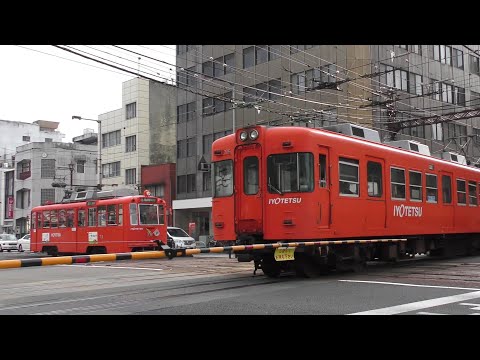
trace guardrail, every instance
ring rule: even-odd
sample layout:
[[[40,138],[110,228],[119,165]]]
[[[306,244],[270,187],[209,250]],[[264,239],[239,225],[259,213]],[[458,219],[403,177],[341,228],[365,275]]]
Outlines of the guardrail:
[[[169,258],[180,257],[198,254],[246,251],[254,250],[311,246],[327,246],[351,244],[387,243],[404,242],[408,239],[371,239],[369,240],[352,240],[300,242],[258,244],[250,245],[239,245],[220,247],[189,249],[173,249],[163,245],[161,250],[140,252],[120,253],[105,254],[85,255],[65,256],[29,259],[0,260],[0,269],[25,267],[38,266],[79,264],[84,263],[106,261],[139,260],[161,258]]]

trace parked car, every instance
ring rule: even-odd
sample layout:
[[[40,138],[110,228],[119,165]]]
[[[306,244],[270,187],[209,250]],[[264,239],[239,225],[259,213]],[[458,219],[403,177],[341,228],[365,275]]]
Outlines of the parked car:
[[[27,234],[18,240],[17,250],[20,252],[26,251],[30,251],[30,234]]]
[[[9,234],[3,233],[5,234],[0,234],[0,252],[2,252],[6,249],[9,253],[12,250],[17,250],[17,247],[18,241],[15,235],[13,234]]]
[[[183,229],[176,227],[167,227],[167,245],[173,248],[185,248],[192,249],[196,247],[195,239],[188,235]]]

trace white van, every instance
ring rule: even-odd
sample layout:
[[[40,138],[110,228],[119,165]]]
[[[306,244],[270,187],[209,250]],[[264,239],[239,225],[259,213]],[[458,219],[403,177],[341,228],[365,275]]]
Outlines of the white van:
[[[191,249],[196,248],[196,244],[194,239],[186,233],[183,229],[176,227],[167,227],[167,245],[173,248],[184,248]]]

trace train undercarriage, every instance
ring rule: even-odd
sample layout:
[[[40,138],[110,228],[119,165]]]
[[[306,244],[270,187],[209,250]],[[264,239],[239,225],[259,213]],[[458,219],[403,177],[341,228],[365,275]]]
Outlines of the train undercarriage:
[[[472,255],[480,252],[480,234],[462,234],[458,235],[437,235],[406,237],[406,241],[388,242],[387,243],[377,242],[358,244],[345,244],[318,246],[299,246],[292,250],[292,258],[279,261],[275,256],[276,249],[249,250],[235,253],[239,262],[254,261],[255,271],[261,269],[266,276],[274,278],[285,272],[295,272],[298,277],[314,277],[334,271],[352,271],[359,272],[365,270],[369,261],[381,261],[392,262],[421,255],[445,258],[463,255]],[[249,245],[266,243],[263,239],[250,236],[245,236],[236,241],[237,245]],[[301,240],[302,242],[311,240]]]

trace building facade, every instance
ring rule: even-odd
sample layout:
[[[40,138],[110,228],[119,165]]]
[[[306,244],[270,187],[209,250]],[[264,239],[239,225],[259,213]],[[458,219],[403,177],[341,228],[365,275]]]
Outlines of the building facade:
[[[15,199],[14,217],[15,221],[15,231],[18,236],[22,236],[30,231],[30,214],[33,207],[43,205],[48,201],[53,203],[61,201],[66,195],[66,190],[71,191],[83,190],[97,185],[96,165],[97,157],[97,144],[87,145],[79,143],[45,142],[35,142],[17,147],[15,177],[14,183]]]
[[[65,135],[57,130],[59,123],[57,122],[42,120],[37,120],[32,123],[4,120],[0,120],[0,163],[8,162],[16,152],[16,147],[32,142],[61,142]]]
[[[102,136],[101,141],[101,159],[102,163],[101,172],[103,186],[107,189],[113,186],[132,188],[141,191],[142,177],[142,166],[171,163],[176,162],[176,87],[171,85],[139,78],[135,78],[122,83],[122,108],[99,115]]]
[[[13,164],[7,162],[2,164],[2,166],[0,169],[0,233],[14,233],[14,171]]]
[[[480,45],[440,45],[177,45],[177,199],[173,203],[176,224],[183,227],[192,222],[208,236],[211,231],[211,200],[212,192],[210,167],[201,163],[210,163],[212,141],[244,126],[257,124],[270,125],[321,127],[346,122],[356,123],[379,131],[383,140],[395,140],[410,139],[429,145],[433,155],[446,150],[464,154],[472,165],[480,163],[480,124],[479,117],[431,124],[431,120],[419,120],[418,124],[401,125],[402,121],[436,116],[480,107]]]

